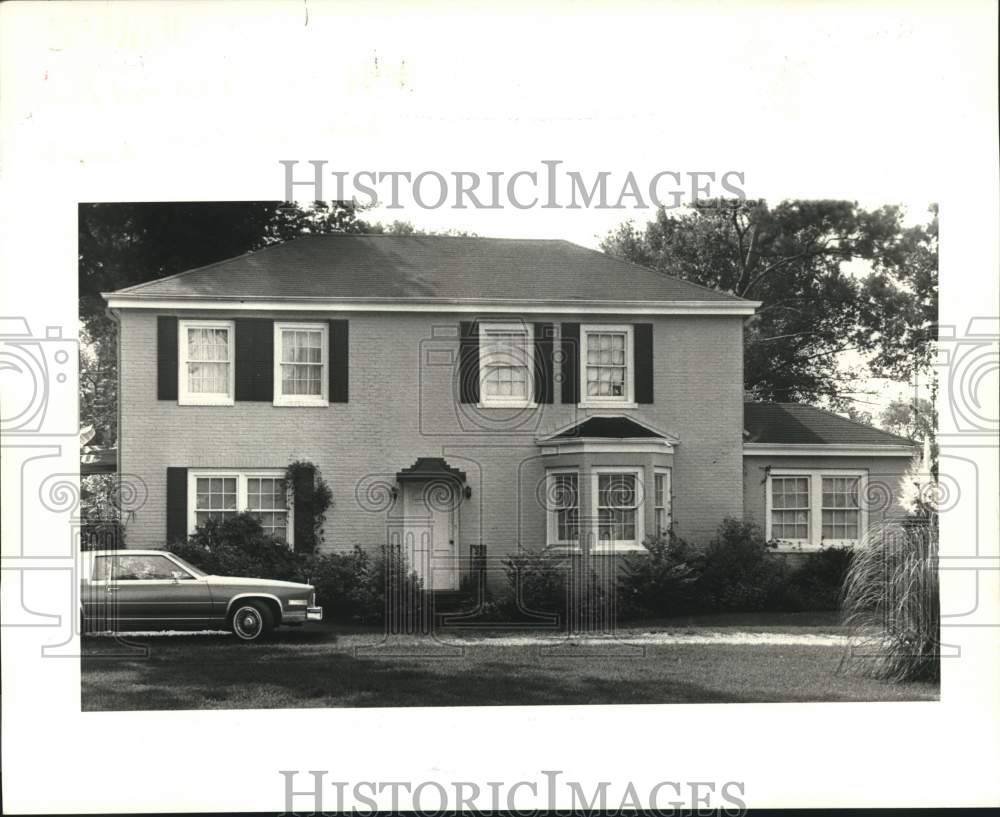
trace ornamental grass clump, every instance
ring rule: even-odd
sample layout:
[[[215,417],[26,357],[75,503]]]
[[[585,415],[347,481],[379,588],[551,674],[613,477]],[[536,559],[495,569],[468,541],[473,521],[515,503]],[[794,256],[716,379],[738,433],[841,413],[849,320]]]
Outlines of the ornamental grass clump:
[[[939,533],[936,514],[881,524],[871,529],[856,550],[847,574],[844,588],[843,609],[849,630],[849,642],[840,670],[891,681],[938,681],[940,677],[939,633],[940,621],[938,570]]]

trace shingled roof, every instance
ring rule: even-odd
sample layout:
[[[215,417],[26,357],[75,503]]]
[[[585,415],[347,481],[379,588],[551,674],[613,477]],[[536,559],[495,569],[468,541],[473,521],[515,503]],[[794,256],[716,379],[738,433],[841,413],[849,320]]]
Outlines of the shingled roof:
[[[745,442],[767,444],[836,445],[878,446],[883,445],[916,445],[913,441],[840,416],[830,411],[799,403],[772,403],[748,402],[744,405],[744,428],[746,432]]]
[[[563,240],[506,239],[467,237],[360,235],[335,234],[303,237],[164,278],[109,293],[125,300],[168,299],[213,299],[244,300],[263,299],[535,301],[698,302],[727,307],[755,307],[756,303],[666,275]]]

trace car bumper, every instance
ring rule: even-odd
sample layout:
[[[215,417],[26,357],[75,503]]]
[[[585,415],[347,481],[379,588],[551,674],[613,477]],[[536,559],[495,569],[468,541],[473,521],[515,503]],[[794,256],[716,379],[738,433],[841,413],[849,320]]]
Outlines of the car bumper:
[[[283,623],[292,624],[300,624],[306,621],[321,621],[323,617],[323,607],[313,607],[284,610],[282,618]]]

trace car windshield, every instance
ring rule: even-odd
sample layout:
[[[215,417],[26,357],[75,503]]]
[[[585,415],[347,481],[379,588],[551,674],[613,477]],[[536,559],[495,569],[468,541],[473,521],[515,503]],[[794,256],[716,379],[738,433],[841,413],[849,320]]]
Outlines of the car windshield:
[[[208,575],[207,573],[199,569],[175,554],[171,553],[171,558],[193,574],[195,577],[204,577]]]

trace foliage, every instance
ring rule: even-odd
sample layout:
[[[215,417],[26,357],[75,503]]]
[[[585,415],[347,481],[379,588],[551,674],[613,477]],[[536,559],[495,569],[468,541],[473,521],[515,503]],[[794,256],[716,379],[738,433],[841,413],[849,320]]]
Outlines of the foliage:
[[[494,603],[499,618],[514,621],[541,616],[556,616],[561,627],[579,630],[598,630],[611,625],[615,615],[617,570],[615,564],[599,557],[584,557],[578,554],[565,555],[549,549],[538,550],[522,549],[515,554],[504,557],[502,563],[507,581],[506,591]]]
[[[752,611],[770,609],[780,609],[783,605],[783,590],[788,571],[784,561],[771,555],[763,534],[756,524],[727,517],[705,551],[702,569],[697,585],[698,602],[706,609],[733,611]]]
[[[601,244],[607,253],[725,292],[763,302],[745,328],[745,386],[753,400],[808,401],[824,396],[837,406],[846,405],[846,390],[839,381],[838,357],[847,351],[867,355],[872,374],[902,378],[929,365],[937,318],[937,210],[928,226],[905,229],[900,208],[887,206],[870,212],[846,201],[785,201],[771,208],[763,201],[719,201],[708,202],[679,215],[661,209],[643,231],[628,222],[609,234]]]
[[[851,636],[840,669],[891,681],[940,680],[940,618],[938,568],[939,530],[936,514],[928,518],[883,523],[868,532],[856,552],[846,579],[844,600],[845,622],[850,626]]]
[[[295,580],[299,573],[300,558],[286,546],[265,533],[257,517],[252,513],[244,512],[222,521],[210,519],[196,529],[185,543],[172,544],[169,549],[210,574],[268,579]]]
[[[624,559],[622,575],[619,583],[620,609],[624,618],[647,616],[666,616],[688,612],[696,607],[696,591],[704,561],[704,555],[671,532],[667,535],[644,540],[645,553],[627,555]]]
[[[314,552],[323,542],[324,537],[323,533],[327,510],[332,506],[333,495],[328,483],[324,480],[318,467],[312,461],[296,460],[287,466],[285,472],[285,483],[289,500],[297,499],[303,509],[307,504],[312,515],[313,525],[311,532],[298,531],[300,538],[305,534],[306,541],[296,540],[296,550],[310,552]],[[309,500],[294,497],[294,488],[297,478],[304,473],[311,474],[313,479],[313,493]]]
[[[832,547],[809,553],[801,566],[790,572],[782,592],[782,608],[803,611],[814,611],[835,610],[839,608],[845,579],[853,557],[853,550],[849,548]]]
[[[335,553],[303,557],[300,580],[314,585],[326,619],[362,623],[390,623],[398,628],[413,630],[424,610],[424,603],[421,583],[397,549],[382,547],[374,554],[356,545],[351,552],[344,554]]]
[[[198,527],[186,542],[171,544],[170,550],[209,574],[304,582],[316,586],[318,604],[324,607],[325,619],[371,623],[389,620],[411,625],[421,613],[423,602],[420,583],[399,554],[383,548],[374,555],[358,546],[348,553],[317,554],[295,552],[265,533],[256,516],[250,513],[242,513],[224,521],[210,520]]]

